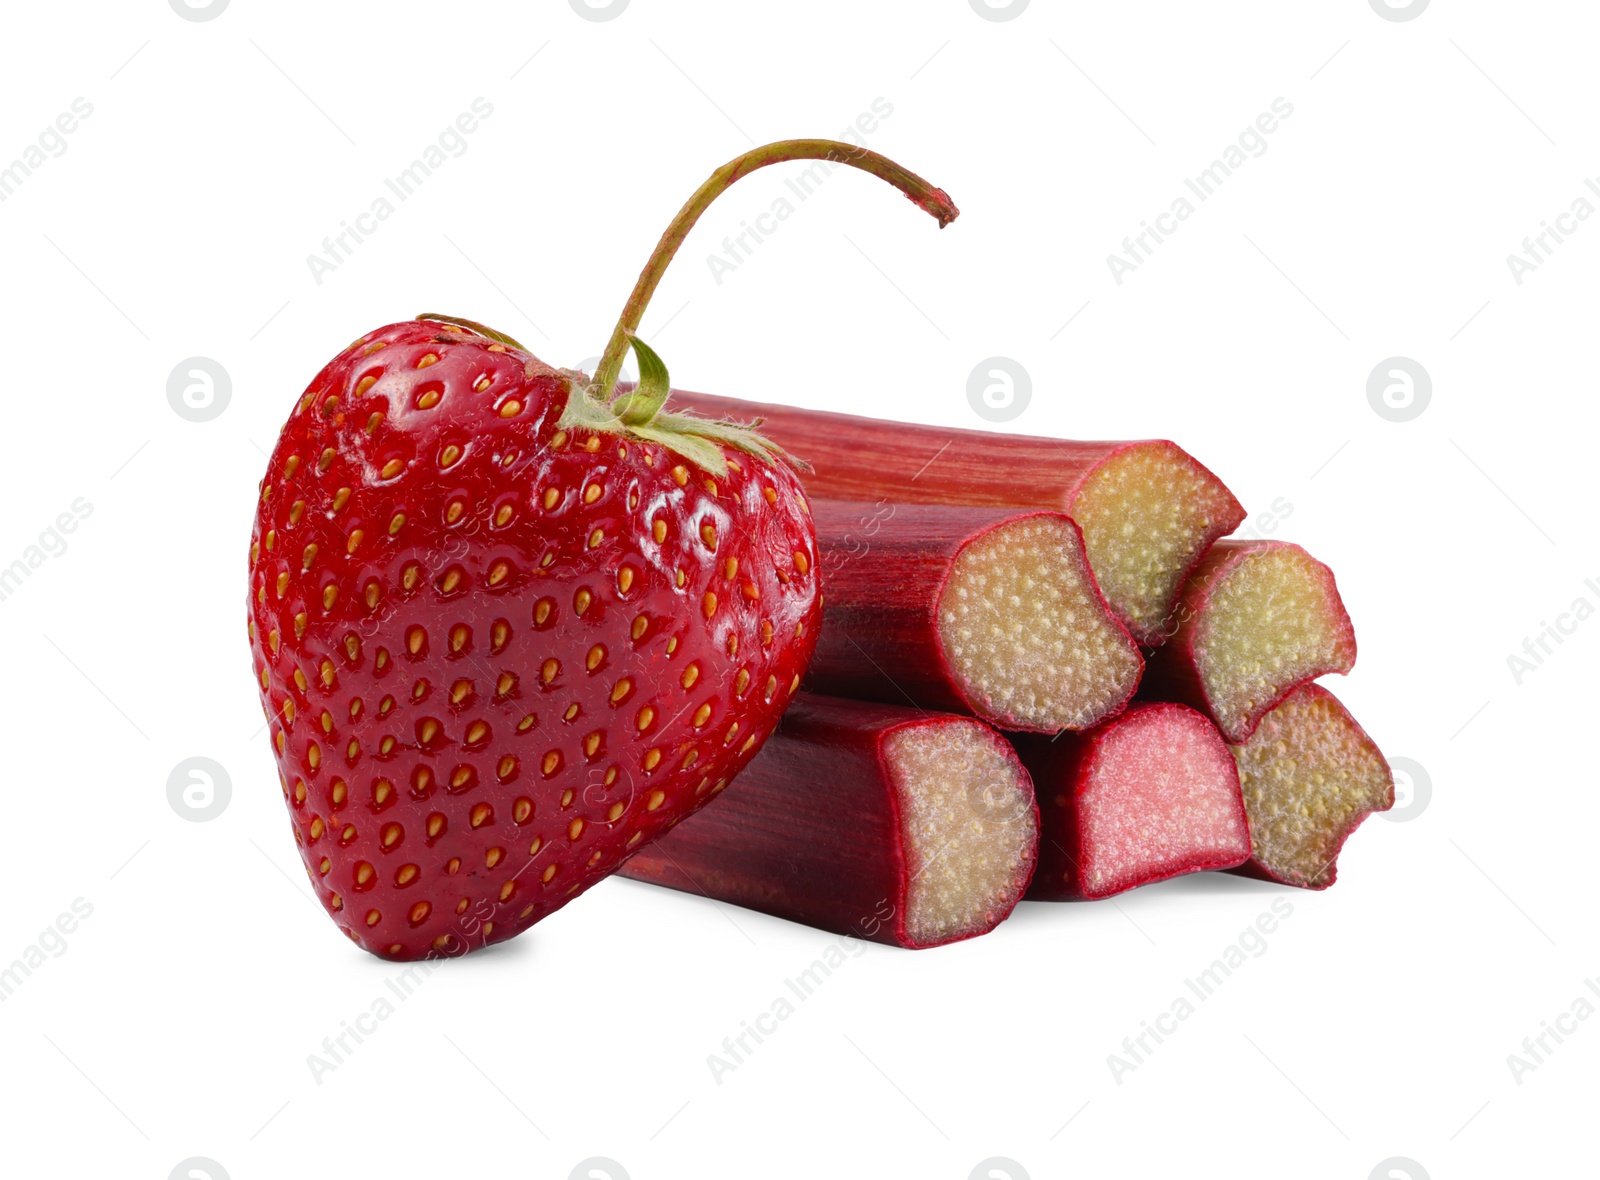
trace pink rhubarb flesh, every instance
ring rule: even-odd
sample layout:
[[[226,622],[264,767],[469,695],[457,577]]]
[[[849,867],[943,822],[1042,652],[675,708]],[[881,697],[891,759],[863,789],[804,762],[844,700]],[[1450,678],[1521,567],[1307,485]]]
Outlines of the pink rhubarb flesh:
[[[1035,782],[1041,806],[1040,862],[1027,897],[1038,900],[1098,899],[1141,885],[1196,871],[1232,868],[1246,862],[1252,849],[1234,758],[1214,727],[1196,711],[1172,703],[1138,703],[1123,714],[1083,734],[1066,734],[1055,740],[1017,739],[1017,747]]]
[[[805,485],[816,496],[872,502],[1054,509],[1072,516],[1082,528],[1089,559],[1109,605],[1140,643],[1158,643],[1184,578],[1214,541],[1236,529],[1246,514],[1237,500],[1214,474],[1170,441],[1082,442],[916,425],[753,402],[674,390],[668,407],[718,419],[760,420],[763,435],[812,466]]]
[[[1220,541],[1187,581],[1174,616],[1174,632],[1170,640],[1151,655],[1144,695],[1186,703],[1208,714],[1230,743],[1248,739],[1263,715],[1296,687],[1326,674],[1348,672],[1357,658],[1354,631],[1330,569],[1297,545],[1272,541]]]
[[[1346,839],[1370,813],[1388,810],[1394,803],[1393,773],[1376,745],[1333,694],[1315,684],[1295,690],[1265,716],[1248,742],[1232,746],[1251,829],[1252,854],[1240,873],[1312,889],[1326,888],[1336,879],[1336,859]]]
[[[1123,707],[1136,687],[1144,665],[1139,650],[1100,595],[1076,524],[1061,513],[934,505],[879,506],[841,501],[812,501],[823,567],[824,624],[806,686],[815,692],[973,714],[1004,728],[1047,733],[1087,727]]]
[[[757,759],[710,806],[634,856],[622,869],[622,875],[737,904],[828,930],[909,948],[928,947],[987,933],[1010,913],[1030,881],[1037,851],[1038,819],[1030,778],[1004,739],[977,720],[801,694]]]

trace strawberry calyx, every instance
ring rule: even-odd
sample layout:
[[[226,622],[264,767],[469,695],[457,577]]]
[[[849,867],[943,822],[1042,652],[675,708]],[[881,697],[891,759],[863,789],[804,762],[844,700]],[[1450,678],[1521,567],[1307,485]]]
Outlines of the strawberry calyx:
[[[576,427],[634,437],[669,447],[714,476],[725,477],[728,466],[721,447],[727,445],[765,461],[783,460],[798,468],[798,463],[754,429],[758,422],[749,426],[729,421],[717,421],[662,410],[670,391],[669,373],[663,359],[634,334],[626,336],[639,363],[639,382],[633,389],[604,400],[599,384],[578,373],[583,383],[569,382],[569,397],[557,427]]]
[[[562,429],[578,428],[645,440],[670,448],[713,476],[726,477],[729,467],[720,447],[729,446],[767,462],[782,461],[801,471],[807,467],[758,433],[759,420],[751,424],[707,419],[691,414],[667,412],[662,409],[670,392],[670,377],[663,359],[631,332],[627,337],[639,362],[640,380],[633,389],[616,392],[609,401],[601,399],[597,384],[580,370],[564,369],[555,371],[567,390],[567,401],[556,427]],[[531,364],[541,365],[524,346],[509,335],[464,317],[427,313],[416,320],[453,326],[528,354]]]

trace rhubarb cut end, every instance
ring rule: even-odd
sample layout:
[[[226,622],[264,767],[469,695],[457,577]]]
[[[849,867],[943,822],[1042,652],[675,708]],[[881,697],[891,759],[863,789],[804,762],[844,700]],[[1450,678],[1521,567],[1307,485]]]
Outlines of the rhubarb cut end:
[[[1243,507],[1219,479],[1175,444],[1161,440],[1126,445],[1095,468],[1073,499],[1072,515],[1082,529],[1089,559],[1107,602],[1137,640],[1154,646],[1166,639],[1169,615],[1188,574],[1215,540],[1233,531],[1245,517]]]
[[[1196,662],[1207,699],[1219,728],[1230,742],[1240,743],[1249,737],[1264,714],[1292,688],[1329,673],[1350,671],[1357,653],[1353,629],[1330,570],[1297,546],[1284,544],[1250,550],[1241,556],[1210,591],[1207,614],[1194,643]]]
[[[936,721],[908,724],[890,732],[884,739],[883,754],[899,803],[908,882],[903,926],[909,946],[926,947],[987,933],[1009,914],[1028,886],[1037,853],[1038,821],[1031,780],[1008,746],[986,726],[971,720],[941,718]]]
[[[1332,694],[1314,684],[1295,690],[1263,719],[1249,742],[1231,747],[1238,769],[1252,837],[1251,872],[1274,881],[1313,889],[1327,888],[1336,878],[1336,858],[1347,837],[1371,812],[1388,810],[1395,802],[1392,772],[1378,748]]]
[[[1099,744],[1076,801],[1085,844],[1078,874],[1084,898],[1099,898],[1189,872],[1236,867],[1249,859],[1252,846],[1234,758],[1214,727],[1199,713],[1178,704],[1138,706],[1133,714],[1114,723]]]
[[[957,556],[940,596],[938,615],[942,653],[959,689],[977,713],[1009,728],[1051,733],[1087,727],[1120,708],[1133,693],[1144,667],[1138,648],[1125,629],[1109,611],[1097,587],[1076,526],[1065,516],[1044,513],[1006,522],[973,539]]]

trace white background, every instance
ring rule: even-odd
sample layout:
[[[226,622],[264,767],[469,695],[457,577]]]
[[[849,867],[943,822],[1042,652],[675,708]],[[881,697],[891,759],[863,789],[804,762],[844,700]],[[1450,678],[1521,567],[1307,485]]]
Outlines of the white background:
[[[2,963],[23,955],[78,897],[94,910],[0,1005],[7,1173],[166,1178],[181,1159],[206,1156],[233,1177],[494,1175],[556,1178],[598,1155],[632,1177],[965,1177],[991,1156],[1020,1176],[1365,1177],[1390,1156],[1413,1159],[1412,1179],[1567,1174],[1591,1159],[1600,1020],[1587,1021],[1519,1084],[1506,1061],[1600,976],[1593,882],[1597,621],[1587,620],[1518,684],[1506,659],[1581,596],[1600,606],[1593,510],[1595,218],[1517,284],[1505,260],[1599,177],[1591,5],[1438,1],[1413,21],[1382,20],[1367,2],[1033,5],[1012,20],[982,20],[965,0],[634,3],[614,21],[582,20],[567,3],[233,3],[214,20],[184,21],[163,1],[11,5],[0,91],[0,165],[19,155],[79,96],[94,112],[0,207],[6,332],[0,566],[19,558],[80,497],[93,511],[0,607],[6,766]],[[1026,904],[992,936],[925,953],[865,945],[720,1085],[706,1063],[834,939],[799,925],[611,880],[515,942],[440,968],[339,1069],[314,1082],[306,1057],[372,1004],[398,969],[356,951],[312,903],[284,816],[246,652],[246,550],[254,490],[281,421],[322,363],[363,331],[431,309],[486,320],[568,366],[598,353],[643,259],[674,210],[713,167],[757,142],[838,133],[881,97],[894,108],[868,142],[949,190],[963,215],[943,232],[872,178],[840,172],[720,285],[705,258],[785,191],[781,168],[746,179],[705,216],[642,326],[684,387],[971,428],[966,377],[983,357],[1012,357],[1032,375],[1033,401],[1007,429],[1072,437],[1173,437],[1222,475],[1250,509],[1335,567],[1362,644],[1355,673],[1333,686],[1386,750],[1426,768],[1432,801],[1406,823],[1373,819],[1350,841],[1335,888],[1315,896],[1226,876],[1185,879],[1088,906]],[[306,261],[479,96],[494,107],[466,147],[319,285]],[[1105,261],[1280,96],[1293,116],[1120,286]],[[1106,1060],[1281,896],[1293,917],[1137,1070],[1115,1081]],[[1426,367],[1434,397],[1421,417],[1395,424],[1368,405],[1368,372],[1396,354]],[[187,822],[167,802],[168,773],[194,755],[227,768],[232,803],[212,822]],[[232,375],[226,411],[196,424],[168,406],[167,374],[198,354]]]

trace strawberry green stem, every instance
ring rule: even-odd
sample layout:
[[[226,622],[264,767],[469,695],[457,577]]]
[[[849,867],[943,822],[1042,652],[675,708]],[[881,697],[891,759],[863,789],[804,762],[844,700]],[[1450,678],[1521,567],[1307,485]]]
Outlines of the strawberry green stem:
[[[799,139],[771,143],[742,154],[716,170],[687,201],[666,229],[641,273],[606,346],[588,395],[602,405],[609,405],[629,344],[629,336],[637,331],[644,311],[670,262],[705,209],[734,182],[760,168],[789,160],[818,159],[859,168],[895,186],[919,207],[937,219],[941,229],[959,214],[947,193],[880,154],[859,146],[823,139]]]

